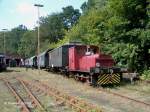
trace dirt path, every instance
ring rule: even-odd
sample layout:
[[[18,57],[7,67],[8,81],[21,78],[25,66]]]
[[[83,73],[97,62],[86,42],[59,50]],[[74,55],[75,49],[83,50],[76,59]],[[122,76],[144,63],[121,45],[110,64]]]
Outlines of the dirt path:
[[[57,75],[53,73],[49,73],[45,71],[41,71],[28,69],[28,71],[27,71],[23,68],[18,68],[12,69],[12,67],[9,71],[9,72],[4,73],[0,73],[1,78],[2,77],[6,77],[9,79],[13,78],[14,77],[19,76],[29,80],[39,80],[47,83],[52,87],[69,94],[83,99],[101,107],[101,109],[102,107],[104,112],[149,112],[150,108],[150,107],[135,103],[136,102],[126,100],[119,97],[117,97],[111,94],[108,94],[104,92],[98,90],[85,84],[83,84],[72,79],[67,79],[67,78],[60,75]],[[127,85],[122,87],[122,86],[109,89],[111,90],[111,91],[125,95],[145,102],[150,103],[150,83],[149,85],[145,85],[139,84],[141,85],[131,85],[133,86]],[[135,91],[138,90],[143,90],[147,92]]]

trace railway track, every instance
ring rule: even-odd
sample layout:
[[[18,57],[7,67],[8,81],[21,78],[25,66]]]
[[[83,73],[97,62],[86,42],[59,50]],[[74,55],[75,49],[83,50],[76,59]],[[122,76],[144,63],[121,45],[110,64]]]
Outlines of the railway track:
[[[144,105],[142,106],[150,107],[150,103],[144,102],[137,99],[132,98],[118,93],[114,92],[113,91],[101,88],[98,88],[98,91],[100,91],[104,92],[108,94],[114,95],[114,96],[122,98],[126,100],[129,100],[136,103],[140,104]],[[143,91],[139,91],[135,89],[132,89],[135,91],[141,92]],[[127,89],[128,89],[128,88],[127,87]]]
[[[141,78],[138,82],[138,83],[142,83],[141,82],[146,84],[150,84],[150,80],[143,80]]]
[[[21,112],[30,112],[34,110],[34,108],[39,108],[37,109],[41,112],[46,112],[46,111],[35,96],[32,93],[32,91],[33,89],[35,91],[35,90],[42,93],[43,94],[44,92],[44,95],[49,95],[50,97],[54,97],[56,100],[57,101],[61,102],[61,104],[64,104],[70,107],[74,110],[78,112],[101,112],[103,111],[99,108],[87,102],[77,98],[70,96],[59,91],[53,88],[51,88],[46,84],[39,81],[34,82],[21,79],[22,78],[16,78],[16,80],[21,84],[17,84],[15,85],[11,83],[5,79],[4,78],[0,78],[0,79],[4,81],[7,87],[9,88],[13,95],[16,99],[18,105],[19,105]],[[27,106],[27,102],[31,101],[33,105],[33,107],[32,107],[28,105]],[[23,90],[19,87],[22,86],[24,89],[25,90],[21,92],[20,90]],[[23,95],[21,94],[25,93],[26,91],[26,97]],[[17,87],[15,86],[18,85]],[[32,89],[32,90],[31,91],[31,87]],[[28,99],[27,97],[28,95]]]
[[[38,81],[37,80],[33,82],[25,80],[19,78],[17,79],[25,83],[26,85],[31,87],[37,90],[37,91],[41,91],[46,94],[50,96],[55,98],[55,99],[60,101],[62,103],[69,106],[74,110],[78,112],[102,112],[102,110],[101,109],[97,107],[92,104],[88,103],[87,102],[77,98],[70,96],[66,94],[61,91],[59,91],[55,89],[50,87],[45,83]]]
[[[102,87],[98,87],[100,86],[94,88],[96,89],[96,90],[107,93],[108,94],[115,95],[113,96],[119,97],[124,99],[129,100],[136,103],[141,104],[143,104],[141,105],[148,107],[146,106],[150,107],[150,103],[144,102],[130,97],[117,93],[110,90],[105,89]],[[150,81],[143,81],[141,82],[148,83],[149,85]],[[132,89],[136,91],[143,92],[143,91],[138,90],[134,89]],[[90,86],[91,87],[88,83],[87,86]],[[78,82],[78,81],[77,80],[77,82]]]
[[[51,96],[49,97],[54,97],[57,101],[61,101],[59,102],[66,105],[69,105],[72,109],[73,107],[73,110],[80,112],[88,112],[92,111],[97,112],[102,112],[102,110],[98,108],[93,105],[82,100],[80,100],[74,97],[70,96],[67,95],[62,92],[50,87],[49,86],[47,83],[40,82],[39,80],[28,81],[20,78],[17,78],[17,79],[21,84],[27,88],[32,88],[29,91],[32,89],[38,91],[39,91],[44,94],[47,95]],[[129,100],[135,103],[140,104],[147,107],[150,107],[150,104],[127,96],[114,92],[113,91],[102,88],[94,88],[97,89],[99,91],[105,92],[105,93],[113,95],[117,97],[123,98],[124,99]],[[20,104],[23,104],[21,109],[22,110],[28,110],[26,109],[25,109],[24,104],[22,103]],[[10,84],[7,80],[3,79],[4,80],[6,85],[8,85]],[[27,111],[21,111],[24,112],[29,112]],[[19,99],[18,97],[15,99]],[[19,101],[21,102],[21,100],[17,100]],[[15,89],[11,90],[13,89],[10,90],[12,91]],[[9,86],[7,87],[11,88]],[[26,91],[28,91],[27,89]],[[29,111],[30,112],[30,108]],[[42,112],[44,112],[43,110]]]
[[[150,92],[143,90],[138,89],[140,88],[135,88],[125,87],[123,88],[133,92],[139,92],[140,93],[149,95],[150,93]]]
[[[17,106],[18,105],[21,112],[30,112],[34,111],[41,112],[46,112],[46,111],[43,107],[38,100],[27,87],[24,83],[25,82],[18,82],[16,83],[21,83],[16,85],[11,83],[10,82],[3,78],[2,80],[6,83],[5,84],[9,89],[11,91],[17,102]]]
[[[124,98],[124,99],[132,101],[139,104],[143,104],[142,105],[150,107],[150,103],[147,103],[136,99],[132,98],[129,97],[118,93],[112,92],[112,91],[101,88],[98,88],[98,90],[106,93],[111,94],[118,97]]]
[[[111,90],[107,90],[103,88],[95,88],[99,91],[100,91],[104,92],[108,94],[115,95],[113,96],[119,97],[124,99],[129,100],[135,103],[140,104],[147,107],[150,107],[150,103],[148,103],[141,101],[137,99],[132,98],[118,93],[112,92]],[[61,92],[59,92],[55,89],[54,88],[50,88],[48,85],[37,80],[35,84],[28,82],[24,81],[30,85],[34,86],[38,89],[42,90],[44,93],[45,90],[49,90],[54,92],[54,96],[57,100],[58,98],[59,100],[59,96],[57,99],[57,96],[55,96],[56,94],[60,94],[61,97],[63,95],[59,93]],[[69,101],[71,99],[71,101],[75,101],[74,103],[77,103],[77,105],[82,104],[82,100],[81,102],[77,100],[78,101],[74,100],[76,99],[72,97],[70,98],[69,97]],[[44,94],[48,94],[53,95],[53,94],[48,92],[48,91]],[[75,108],[80,110],[80,108],[79,108],[75,106],[74,109]],[[96,108],[92,106],[91,106],[91,108]],[[69,104],[72,106],[73,106],[75,105]],[[66,97],[64,94],[63,97]],[[83,112],[86,111],[85,109]],[[89,110],[89,109],[90,108],[86,109]],[[88,104],[83,104],[86,105]],[[85,106],[84,109],[86,108]],[[67,101],[66,103],[68,103]],[[89,105],[88,107],[90,107]]]
[[[148,94],[146,95],[150,94],[150,92],[145,89],[145,91],[143,88],[139,88],[138,85],[140,86],[140,84],[144,84],[145,86],[149,86],[150,82],[148,79],[148,81],[144,80],[138,80],[134,82],[136,84],[132,85],[132,84],[125,86],[122,85],[118,88],[116,89],[120,89],[121,86],[123,86],[123,89],[128,90],[134,92],[138,92],[144,94]],[[132,87],[133,86],[138,86],[134,88],[132,88]],[[131,87],[130,87],[130,86],[131,86]]]
[[[114,92],[110,90],[105,89],[101,87],[102,88],[95,88],[99,91],[100,91],[104,92],[108,94],[115,95],[113,96],[119,97],[124,99],[129,100],[138,104],[142,104],[143,106],[150,107],[150,103],[144,102],[145,101],[140,101],[140,100],[129,97],[118,93]],[[147,80],[141,80],[137,83],[141,83],[142,82],[143,83],[150,84],[150,80],[146,81]],[[134,91],[145,92],[143,91],[142,91],[134,89]],[[77,80],[77,82],[78,82],[78,81]],[[89,85],[88,84],[88,86],[89,86]]]
[[[99,87],[99,86],[95,88],[96,90],[107,93],[108,94],[115,95],[113,96],[119,97],[124,99],[129,100],[136,103],[141,104],[144,106],[149,107],[150,107],[150,103],[144,102],[130,97],[117,93],[110,90],[104,89],[103,87]],[[150,81],[147,81],[144,80],[140,81],[140,83],[143,82],[149,84],[150,82]],[[136,90],[135,88],[135,91],[143,92],[144,91]],[[88,83],[87,86],[90,86]],[[78,82],[78,81],[77,80],[77,82]]]

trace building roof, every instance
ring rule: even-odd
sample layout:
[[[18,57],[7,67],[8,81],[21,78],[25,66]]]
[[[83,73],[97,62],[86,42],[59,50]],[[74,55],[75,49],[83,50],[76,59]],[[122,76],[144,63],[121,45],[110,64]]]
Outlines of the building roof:
[[[21,59],[22,57],[17,54],[6,54],[6,59]]]

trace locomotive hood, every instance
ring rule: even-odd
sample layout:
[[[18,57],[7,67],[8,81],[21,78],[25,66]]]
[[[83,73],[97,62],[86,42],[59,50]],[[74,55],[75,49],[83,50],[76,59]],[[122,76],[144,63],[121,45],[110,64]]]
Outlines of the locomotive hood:
[[[102,54],[97,54],[95,55],[96,61],[96,66],[100,67],[98,66],[105,67],[112,67],[114,65],[114,61],[112,57],[110,55]]]

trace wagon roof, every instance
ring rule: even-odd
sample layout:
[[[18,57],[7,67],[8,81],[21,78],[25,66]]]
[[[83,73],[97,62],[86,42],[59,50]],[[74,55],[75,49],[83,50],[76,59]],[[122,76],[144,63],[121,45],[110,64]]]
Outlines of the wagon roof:
[[[65,44],[63,45],[62,45],[51,50],[52,51],[53,51],[59,48],[67,46],[71,46],[71,44]]]
[[[37,56],[32,56],[32,57],[28,59],[32,59],[36,57]]]
[[[38,55],[39,56],[45,55],[46,53],[54,49],[47,49],[47,50]]]
[[[99,47],[95,45],[90,45],[80,44],[68,43],[66,44],[65,44],[56,48],[55,48],[52,50],[50,51],[52,51],[59,48],[67,46],[75,47],[76,46],[85,46],[83,47],[87,46],[96,47]]]

